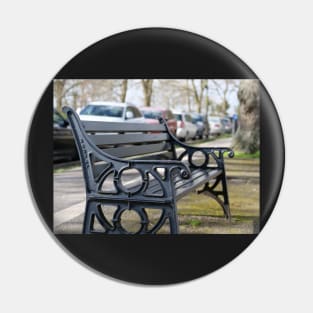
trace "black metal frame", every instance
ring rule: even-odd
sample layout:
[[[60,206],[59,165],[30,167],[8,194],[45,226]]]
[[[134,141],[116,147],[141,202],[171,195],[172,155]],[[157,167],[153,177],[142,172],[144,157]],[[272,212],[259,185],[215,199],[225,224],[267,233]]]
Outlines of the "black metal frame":
[[[214,199],[222,206],[225,216],[230,219],[230,213],[223,154],[228,151],[229,157],[234,157],[233,151],[228,148],[196,148],[181,142],[171,134],[165,121],[161,118],[160,123],[164,124],[170,139],[174,156],[173,160],[126,160],[115,157],[101,150],[89,139],[77,114],[69,106],[62,109],[67,115],[71,125],[82,166],[86,190],[86,203],[83,234],[97,233],[93,226],[96,218],[104,230],[100,233],[113,234],[131,234],[122,226],[121,219],[124,210],[133,210],[139,215],[141,222],[141,227],[135,234],[154,234],[169,220],[171,234],[178,234],[178,224],[176,208],[176,193],[174,180],[188,180],[191,176],[192,169],[197,168],[205,170],[217,169],[221,170],[221,175],[215,177],[215,181],[210,188],[209,181],[204,181],[204,188],[199,192],[205,192]],[[138,171],[141,177],[141,183],[136,188],[128,189],[123,186],[121,179],[123,172],[127,169],[134,169]],[[145,208],[162,210],[160,217],[153,227],[149,227],[150,223]],[[115,205],[116,209],[111,224],[106,218],[100,206],[105,204]],[[204,154],[205,160],[200,166],[195,165],[192,159],[195,151],[200,151]],[[101,188],[106,179],[113,174],[113,179],[115,190],[106,191]],[[148,193],[151,182],[150,176],[161,188],[161,193]],[[100,174],[94,175],[95,161],[105,163]],[[184,152],[177,156],[175,145],[180,145]],[[189,164],[182,162],[184,156],[188,157]],[[221,192],[214,189],[221,183],[222,187]],[[211,158],[215,162],[214,167],[210,165]],[[223,195],[223,201],[218,197]],[[160,169],[164,172],[161,176]]]
[[[186,144],[178,140],[170,131],[166,123],[161,117],[159,122],[164,124],[173,142],[180,146],[184,150],[177,159],[182,160],[186,156],[188,156],[188,162],[191,167],[196,167],[201,168],[207,170],[219,168],[222,172],[221,175],[217,176],[215,180],[211,186],[209,181],[205,183],[203,188],[197,192],[198,194],[205,193],[213,199],[223,208],[224,214],[227,219],[231,220],[231,214],[229,205],[229,201],[225,168],[224,161],[224,153],[228,153],[229,158],[234,158],[234,153],[232,149],[224,147],[194,147]],[[193,153],[201,151],[205,157],[205,161],[199,166],[198,166],[192,162]],[[221,183],[222,187],[222,191],[217,191],[216,188]],[[215,164],[209,165],[210,161],[210,157],[214,160]],[[220,199],[219,196],[223,196],[223,200]]]

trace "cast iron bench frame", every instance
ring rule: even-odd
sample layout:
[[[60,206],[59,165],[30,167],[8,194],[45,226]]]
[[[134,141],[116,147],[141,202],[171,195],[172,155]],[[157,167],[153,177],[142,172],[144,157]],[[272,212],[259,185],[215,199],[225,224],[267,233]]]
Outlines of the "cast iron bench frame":
[[[170,132],[165,121],[160,118],[160,124],[144,124],[101,122],[82,122],[74,110],[68,107],[64,107],[63,111],[67,114],[72,130],[81,162],[86,191],[86,204],[83,228],[83,234],[99,233],[112,234],[134,234],[125,229],[121,222],[122,215],[125,210],[134,210],[139,215],[141,222],[140,228],[135,234],[156,234],[168,219],[171,234],[179,234],[176,203],[178,199],[202,186],[204,187],[197,193],[204,193],[214,199],[222,207],[225,217],[230,220],[231,216],[228,195],[224,161],[224,153],[228,153],[229,158],[234,156],[232,149],[221,147],[194,147],[180,141]],[[122,182],[123,172],[127,169],[136,169],[141,177],[141,183],[131,188],[126,188]],[[146,208],[162,210],[159,220],[151,227]],[[116,209],[111,222],[104,215],[100,205],[115,205]],[[102,189],[102,184],[112,174],[115,190],[106,191]],[[103,231],[95,230],[94,226],[95,218],[103,228]],[[203,161],[200,165],[196,162],[195,153],[200,154]],[[176,145],[183,151],[178,156]],[[129,157],[136,157],[134,160]],[[161,159],[166,157],[171,159]]]

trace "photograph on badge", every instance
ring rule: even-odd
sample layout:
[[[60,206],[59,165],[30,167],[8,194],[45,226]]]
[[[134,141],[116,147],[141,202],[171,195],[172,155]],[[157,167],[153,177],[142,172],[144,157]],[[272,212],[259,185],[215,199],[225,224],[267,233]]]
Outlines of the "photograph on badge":
[[[54,233],[59,234],[149,235],[178,234],[203,235],[226,234],[230,235],[245,234],[259,233],[260,206],[260,109],[261,105],[259,80],[254,79],[56,79],[53,83],[53,211]]]

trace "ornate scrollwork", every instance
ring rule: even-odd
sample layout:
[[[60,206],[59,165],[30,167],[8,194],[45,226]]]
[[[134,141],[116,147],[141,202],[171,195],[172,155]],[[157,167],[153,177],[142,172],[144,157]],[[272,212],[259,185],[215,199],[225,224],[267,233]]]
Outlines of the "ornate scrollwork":
[[[148,191],[152,183],[158,183],[163,192],[161,196],[164,196],[171,187],[172,179],[173,175],[178,175],[183,179],[187,179],[191,176],[190,171],[182,162],[176,161],[177,162],[156,161],[152,164],[144,161],[125,161],[123,167],[115,168],[113,164],[111,167],[106,166],[98,176],[96,183],[96,190],[101,193],[110,195],[111,194],[139,195],[144,197],[146,191]],[[127,170],[136,172],[139,178],[137,184],[134,183],[129,189],[127,186],[127,182],[122,182],[123,176]],[[113,181],[116,191],[112,193],[112,190],[105,190],[105,186],[106,180],[109,176],[113,176]],[[132,181],[134,173],[130,173],[130,178]],[[163,173],[159,172],[163,169]]]
[[[194,147],[186,144],[178,140],[171,132],[168,128],[167,124],[163,118],[159,118],[160,123],[164,124],[168,131],[169,136],[170,136],[172,141],[173,141],[179,146],[183,149],[183,152],[176,158],[181,161],[187,156],[188,162],[191,167],[198,168],[210,168],[211,166],[215,166],[219,168],[223,168],[224,164],[223,160],[224,158],[224,154],[227,153],[229,158],[234,158],[234,152],[231,148],[223,147]],[[193,157],[198,152],[203,153],[204,157],[204,162],[199,165],[194,162]],[[215,164],[210,164],[211,159]]]
[[[161,211],[158,217],[154,217],[155,221],[151,222],[151,217],[149,217],[145,207],[141,204],[133,204],[121,203],[117,205],[112,218],[109,220],[103,211],[101,202],[94,202],[89,204],[89,209],[87,218],[85,219],[84,228],[84,233],[94,233],[117,234],[131,234],[135,235],[146,234],[154,234],[158,232],[169,218],[172,207],[165,205],[162,207],[156,207],[151,209]],[[131,221],[128,217],[124,218],[124,213],[133,212],[140,220]],[[95,226],[97,222],[98,226]]]

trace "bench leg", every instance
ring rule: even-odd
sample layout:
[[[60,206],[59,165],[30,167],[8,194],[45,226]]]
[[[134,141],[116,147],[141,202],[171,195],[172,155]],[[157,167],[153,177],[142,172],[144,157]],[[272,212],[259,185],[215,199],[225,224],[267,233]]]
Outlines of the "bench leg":
[[[231,214],[229,204],[229,199],[228,195],[227,182],[225,172],[225,170],[222,175],[221,181],[222,183],[222,188],[224,201],[223,206],[224,213],[227,219],[231,220]]]
[[[203,193],[205,193],[213,199],[222,207],[225,217],[229,220],[231,220],[231,214],[230,210],[228,194],[226,176],[224,171],[223,174],[217,178],[213,185],[210,187],[209,183],[207,182],[202,189],[198,191],[198,194]],[[215,188],[220,184],[221,184],[222,190],[220,191],[216,191]],[[219,197],[219,196],[223,196],[223,200]]]
[[[179,229],[177,213],[176,206],[173,206],[170,210],[169,216],[170,230],[171,234],[179,234]]]
[[[95,203],[89,202],[87,200],[85,211],[85,213],[83,225],[83,234],[91,234],[93,229],[93,226],[97,208]]]

